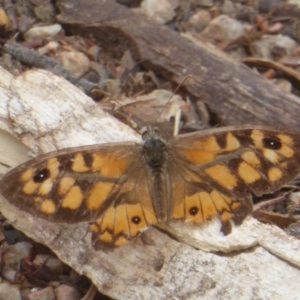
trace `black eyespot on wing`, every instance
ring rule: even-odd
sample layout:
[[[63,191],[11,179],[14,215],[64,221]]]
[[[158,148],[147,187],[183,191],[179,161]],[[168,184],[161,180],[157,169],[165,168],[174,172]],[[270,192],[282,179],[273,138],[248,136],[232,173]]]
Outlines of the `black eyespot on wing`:
[[[45,168],[46,169],[38,170],[36,171],[33,177],[33,181],[36,183],[41,183],[43,182],[50,177],[50,173],[49,170]]]
[[[141,218],[139,216],[135,216],[131,218],[131,221],[135,224],[139,224],[141,222]]]
[[[193,216],[197,215],[198,211],[199,213],[199,208],[197,207],[191,207],[189,210],[189,214]]]
[[[282,144],[280,140],[276,137],[267,137],[263,139],[263,144],[265,148],[275,150],[279,150],[282,146]]]

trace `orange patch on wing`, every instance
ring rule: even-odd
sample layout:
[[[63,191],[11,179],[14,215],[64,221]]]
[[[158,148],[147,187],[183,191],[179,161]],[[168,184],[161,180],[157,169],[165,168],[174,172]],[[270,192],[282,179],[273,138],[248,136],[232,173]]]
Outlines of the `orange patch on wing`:
[[[93,156],[93,160],[91,168],[92,172],[100,172],[101,168],[106,164],[108,163],[107,155],[103,155],[99,153],[94,153]]]
[[[94,171],[98,171],[101,175],[108,177],[115,178],[113,177],[118,177],[124,174],[125,169],[128,163],[128,158],[125,158],[116,160],[114,154],[108,154],[102,155],[98,153],[94,153],[93,156],[92,170]]]
[[[182,218],[182,220],[185,216],[185,200],[184,200],[186,196],[185,192],[186,188],[186,183],[193,182],[197,181],[197,176],[199,176],[187,168],[183,169],[182,167],[182,171],[178,171],[178,174],[173,174],[174,177],[173,177],[171,181],[172,185],[171,184],[170,189],[172,192],[172,209],[168,214],[167,219],[175,219]]]
[[[278,150],[276,151],[278,152],[282,155],[287,158],[290,158],[294,156],[294,150],[288,146],[284,144],[282,144],[282,147]]]
[[[98,236],[98,239],[102,241],[107,243],[111,243],[113,239],[111,234],[109,232],[105,232],[101,234]]]
[[[177,218],[183,218],[185,215],[184,204],[183,200],[180,204],[179,202],[178,205],[174,205],[172,213],[172,218],[176,219]]]
[[[46,214],[53,214],[55,212],[56,208],[55,203],[50,199],[46,199],[41,203],[40,210],[40,211]]]
[[[158,223],[158,221],[155,213],[153,209],[153,207],[145,209],[144,210],[144,215],[146,220],[148,224],[153,224]]]
[[[129,239],[128,241],[124,236],[121,236],[115,241],[114,246],[118,247],[121,246],[122,246],[129,243]]]
[[[261,176],[259,172],[258,172],[251,166],[245,162],[241,162],[238,167],[238,174],[243,181],[244,181],[248,184],[250,184],[262,178],[261,177]]]
[[[211,161],[215,159],[215,158],[222,150],[217,142],[216,138],[212,136],[211,136],[204,139],[206,140],[198,141],[197,140],[190,146],[192,147],[188,148],[180,149],[180,152],[192,163],[196,165],[200,165]]]
[[[212,166],[205,169],[205,173],[207,174],[214,180],[224,187],[230,190],[231,190],[236,187],[238,183],[237,179],[231,172],[229,168],[223,165],[218,164],[213,166]]]
[[[233,214],[229,213],[231,212],[225,211],[221,214],[221,219],[224,223],[225,222],[229,220],[233,217]]]
[[[95,234],[99,232],[98,226],[94,223],[93,223],[89,225],[89,228],[91,232]]]
[[[88,171],[91,169],[87,167],[85,163],[84,158],[82,154],[83,153],[77,153],[74,158],[73,161],[72,166],[72,170],[75,172],[83,173]]]
[[[102,221],[100,229],[101,232],[106,232],[104,231],[109,230],[113,231],[115,218],[115,208],[111,206],[105,211],[105,213],[103,215]]]
[[[59,181],[58,188],[58,194],[61,195],[65,195],[75,183],[75,179],[72,177],[64,177]]]
[[[38,191],[38,194],[41,195],[47,195],[51,190],[53,186],[53,182],[52,178],[49,178],[47,179],[43,182],[40,184]]]
[[[128,159],[124,158],[124,159],[112,162],[108,165],[104,166],[101,170],[101,174],[104,176],[111,177],[118,177],[124,174],[125,169],[128,163]]]
[[[21,177],[21,181],[24,182],[31,180],[33,176],[36,171],[35,169],[30,169],[26,170],[26,171],[22,173]]]
[[[201,192],[199,193],[202,209],[203,220],[206,220],[213,216],[217,215],[218,213],[211,197],[207,192]]]
[[[280,161],[280,157],[276,152],[276,151],[269,149],[263,149],[263,154],[266,159],[275,164],[279,162]]]
[[[116,207],[115,214],[115,222],[114,231],[114,235],[116,235],[120,233],[125,233],[128,237],[129,235],[129,228],[127,212],[126,208],[126,204],[124,204]]]
[[[65,208],[69,208],[73,210],[78,209],[82,203],[83,199],[83,195],[81,189],[77,186],[73,186],[63,200],[61,204],[62,207]]]
[[[47,168],[50,173],[50,177],[52,178],[56,178],[58,176],[59,172],[60,163],[59,162],[57,158],[53,157],[51,158],[49,158],[47,162]]]
[[[34,193],[38,187],[39,187],[40,183],[36,183],[32,180],[31,180],[27,182],[22,189],[22,192],[28,195],[30,195]]]
[[[210,136],[205,139],[206,140],[198,141],[197,140],[192,144],[191,148],[181,149],[181,152],[186,156],[189,161],[196,165],[203,164],[212,161],[217,155],[222,150],[217,142],[216,138],[214,136]]]
[[[221,149],[215,137],[213,136],[209,136],[211,137],[207,137],[205,140],[201,141],[195,141],[193,145],[196,148],[202,151],[220,152],[221,150]]]
[[[260,166],[260,161],[256,154],[252,151],[247,151],[243,153],[242,152],[241,158],[245,161],[252,166],[256,167]]]
[[[255,130],[252,130],[251,137],[253,142],[257,149],[262,149],[264,148],[263,141],[264,135],[262,131],[257,129],[253,129]]]
[[[268,170],[268,178],[271,182],[276,181],[282,178],[282,171],[279,169],[275,167],[273,167]]]
[[[229,211],[230,209],[226,201],[224,196],[217,191],[215,190],[213,190],[210,194],[211,197],[218,212],[223,212],[221,211],[225,210]]]
[[[238,150],[236,149],[240,148],[240,143],[236,137],[231,133],[229,133],[231,132],[227,133],[226,138],[226,149],[224,150],[229,151]]]
[[[241,205],[241,203],[239,202],[237,202],[230,198],[224,195],[222,195],[222,196],[228,205],[229,205],[230,209],[230,210],[234,210],[239,208]]]
[[[239,207],[240,209],[241,203],[237,202],[233,202],[232,200],[231,208],[234,210],[238,209]]]
[[[93,184],[92,188],[91,188],[86,201],[86,205],[89,210],[95,210],[99,208],[103,203],[111,191],[113,187],[115,184],[114,183],[104,182],[98,182],[94,184]]]
[[[192,163],[196,165],[200,165],[211,161],[214,160],[217,154],[217,153],[210,152],[208,151],[184,149],[180,149],[180,152]]]
[[[281,141],[281,142],[290,146],[293,146],[294,144],[293,139],[288,135],[282,134],[278,134],[277,136]]]

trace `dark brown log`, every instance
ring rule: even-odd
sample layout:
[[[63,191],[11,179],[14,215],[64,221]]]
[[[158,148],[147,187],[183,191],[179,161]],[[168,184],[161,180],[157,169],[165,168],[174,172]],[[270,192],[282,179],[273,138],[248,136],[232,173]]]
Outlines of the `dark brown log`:
[[[61,14],[58,18],[69,35],[74,33],[88,37],[93,37],[104,48],[119,56],[129,49],[135,61],[145,68],[154,70],[158,74],[173,82],[177,85],[181,83],[184,77],[189,74],[193,74],[193,79],[186,82],[183,87],[191,97],[203,99],[211,111],[217,114],[221,124],[268,124],[276,126],[286,126],[300,128],[299,116],[299,98],[291,94],[285,94],[267,80],[256,74],[244,65],[231,59],[219,51],[207,46],[199,41],[196,44],[165,27],[148,20],[146,16],[134,12],[112,0],[103,1],[93,0],[89,1],[77,0],[62,0],[58,1]]]

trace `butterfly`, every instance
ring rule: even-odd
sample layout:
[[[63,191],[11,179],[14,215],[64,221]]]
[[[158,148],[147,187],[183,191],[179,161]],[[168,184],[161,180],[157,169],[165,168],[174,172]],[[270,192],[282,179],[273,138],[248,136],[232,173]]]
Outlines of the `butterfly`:
[[[219,128],[176,136],[166,142],[155,129],[149,128],[142,136],[143,142],[139,144],[134,142],[116,143],[70,148],[46,154],[31,160],[9,171],[0,181],[0,192],[10,203],[34,216],[43,218],[52,222],[70,223],[89,222],[92,235],[92,245],[97,249],[118,247],[126,244],[137,237],[151,225],[174,220],[181,220],[191,224],[199,224],[216,217],[220,219],[222,231],[226,234],[231,233],[232,223],[241,224],[247,215],[252,212],[252,195],[259,196],[279,189],[281,185],[293,179],[300,170],[300,156],[297,152],[300,147],[300,132],[286,130],[282,131],[262,126],[240,126]]]

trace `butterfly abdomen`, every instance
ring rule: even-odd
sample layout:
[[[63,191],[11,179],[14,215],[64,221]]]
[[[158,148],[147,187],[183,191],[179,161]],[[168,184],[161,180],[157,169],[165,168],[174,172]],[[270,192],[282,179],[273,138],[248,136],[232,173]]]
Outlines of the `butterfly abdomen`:
[[[167,194],[165,182],[166,182],[165,173],[163,169],[161,168],[154,168],[156,169],[152,169],[153,187],[153,204],[156,215],[159,222],[163,222],[167,221],[167,206],[166,204]]]

